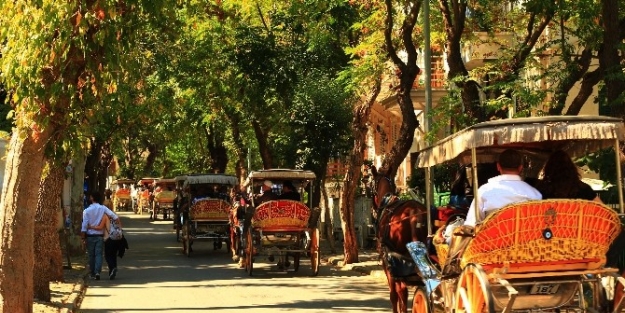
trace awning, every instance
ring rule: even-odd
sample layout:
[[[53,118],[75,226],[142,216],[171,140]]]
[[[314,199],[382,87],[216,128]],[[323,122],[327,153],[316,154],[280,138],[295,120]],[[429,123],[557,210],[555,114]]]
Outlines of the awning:
[[[419,152],[417,159],[416,166],[420,168],[433,166],[454,160],[463,163],[470,163],[471,157],[471,149],[475,147],[478,151],[478,162],[494,162],[498,154],[506,148],[515,148],[528,155],[542,158],[554,151],[560,149],[565,151],[572,157],[578,157],[604,148],[613,147],[615,139],[625,140],[625,128],[622,120],[617,118],[601,116],[546,116],[542,117],[519,118],[498,120],[480,123],[460,131]]]
[[[212,184],[229,185],[233,186],[237,185],[238,181],[236,177],[231,175],[221,174],[200,174],[196,175],[187,175],[184,185],[195,184]]]
[[[267,170],[263,170],[255,171],[250,172],[246,181],[244,185],[248,185],[254,180],[284,180],[303,181],[307,181],[316,179],[316,175],[311,171],[307,170],[285,169],[271,169]]]

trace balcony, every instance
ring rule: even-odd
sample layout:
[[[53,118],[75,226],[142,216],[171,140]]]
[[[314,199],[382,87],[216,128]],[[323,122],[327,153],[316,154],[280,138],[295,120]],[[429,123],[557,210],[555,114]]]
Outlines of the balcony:
[[[514,37],[512,33],[505,32],[495,33],[494,35],[490,35],[486,32],[474,32],[475,40],[466,43],[463,48],[462,55],[467,70],[471,70],[484,65],[488,62],[498,59],[500,56],[500,50],[514,45]]]

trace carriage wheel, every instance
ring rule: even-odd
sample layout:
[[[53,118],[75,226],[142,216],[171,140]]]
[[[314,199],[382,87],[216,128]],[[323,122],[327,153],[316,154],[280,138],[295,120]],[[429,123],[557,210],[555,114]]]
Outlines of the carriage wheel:
[[[252,276],[253,270],[253,248],[254,250],[253,244],[253,240],[252,231],[250,228],[247,233],[247,237],[246,258],[246,271],[248,272],[249,276]]]
[[[480,265],[472,264],[468,264],[463,270],[459,278],[455,296],[455,313],[479,313],[483,312],[488,313],[494,313],[494,304],[491,291],[490,284],[486,275]]]
[[[321,259],[320,257],[321,253],[320,254],[319,239],[319,230],[315,227],[312,232],[312,235],[310,249],[311,264],[312,272],[312,276],[317,276],[319,272],[319,268]]]
[[[412,313],[430,313],[429,305],[427,296],[426,292],[423,287],[417,287],[414,294],[413,301],[412,309]]]

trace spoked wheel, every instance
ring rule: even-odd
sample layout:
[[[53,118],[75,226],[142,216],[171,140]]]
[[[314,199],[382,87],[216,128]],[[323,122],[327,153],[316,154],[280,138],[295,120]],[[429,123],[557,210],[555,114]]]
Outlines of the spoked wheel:
[[[495,313],[494,304],[489,281],[485,273],[482,269],[480,265],[472,264],[468,264],[463,270],[459,278],[455,296],[455,313]]]
[[[317,276],[319,272],[319,269],[321,260],[320,256],[321,256],[319,244],[319,231],[316,227],[312,231],[310,250],[312,276]]]
[[[412,312],[413,313],[430,313],[429,305],[427,296],[426,292],[423,287],[419,286],[418,286],[415,291],[413,299]]]
[[[249,276],[252,276],[253,270],[253,248],[254,250],[253,243],[252,230],[250,229],[247,233],[247,237],[246,258],[246,271],[248,272]]]

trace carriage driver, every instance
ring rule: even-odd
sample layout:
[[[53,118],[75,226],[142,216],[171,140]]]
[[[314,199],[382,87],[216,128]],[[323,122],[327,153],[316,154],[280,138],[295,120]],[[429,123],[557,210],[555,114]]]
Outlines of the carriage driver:
[[[278,195],[275,194],[272,189],[273,184],[270,180],[265,180],[261,186],[262,190],[262,195],[258,197],[254,204],[259,205],[265,202],[278,199]]]

